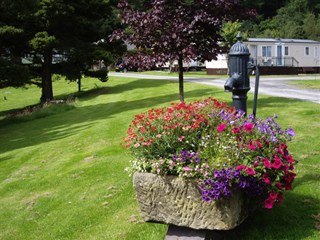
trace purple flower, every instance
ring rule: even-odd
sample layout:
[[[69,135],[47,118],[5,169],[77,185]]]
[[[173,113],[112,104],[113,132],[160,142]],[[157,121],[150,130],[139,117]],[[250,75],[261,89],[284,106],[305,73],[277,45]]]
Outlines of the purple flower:
[[[295,133],[293,129],[291,128],[290,128],[286,130],[286,134],[289,136],[295,136]]]

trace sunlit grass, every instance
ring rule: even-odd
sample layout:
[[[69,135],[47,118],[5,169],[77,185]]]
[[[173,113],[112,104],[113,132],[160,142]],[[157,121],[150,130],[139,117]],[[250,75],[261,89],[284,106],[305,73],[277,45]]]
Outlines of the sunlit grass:
[[[60,108],[46,114],[12,122],[0,120],[0,239],[120,239],[153,240],[164,239],[167,225],[142,222],[132,187],[132,180],[124,170],[128,164],[130,157],[121,145],[121,138],[125,136],[126,130],[134,115],[150,108],[168,105],[173,101],[178,101],[178,83],[174,81],[159,81],[111,77],[107,84],[92,79],[83,81],[85,91],[77,95],[77,85],[60,80],[54,83],[54,91],[57,98],[64,98],[73,93],[77,99],[69,108]],[[260,95],[257,113],[259,117],[267,117],[276,113],[282,126],[295,128],[297,136],[289,146],[299,163],[297,170],[298,175],[294,187],[294,191],[288,193],[282,205],[272,210],[258,210],[238,228],[224,234],[226,239],[287,239],[291,240],[302,239],[319,239],[320,235],[316,228],[320,223],[316,216],[320,213],[320,167],[319,163],[320,129],[319,119],[320,115],[319,104],[289,99]],[[0,89],[0,96],[6,95],[8,100],[0,99],[0,116],[4,116],[11,110],[38,103],[40,90],[30,86],[29,89]],[[231,95],[218,88],[187,82],[185,86],[185,101],[211,96],[231,103]],[[252,112],[252,95],[249,95],[248,110]]]
[[[320,79],[318,80],[300,80],[290,81],[287,83],[295,85],[300,88],[311,89],[315,89],[320,90]]]

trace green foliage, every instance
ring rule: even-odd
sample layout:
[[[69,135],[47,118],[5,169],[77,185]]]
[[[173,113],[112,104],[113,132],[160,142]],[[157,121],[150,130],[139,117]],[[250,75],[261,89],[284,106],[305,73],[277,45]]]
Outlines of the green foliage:
[[[89,70],[94,62],[98,60],[103,60],[106,66],[113,62],[124,50],[122,46],[118,43],[109,43],[107,38],[119,23],[116,17],[117,12],[115,10],[116,1],[92,0],[63,0],[59,1],[49,0],[27,1],[15,0],[4,0],[0,6],[0,11],[4,13],[0,18],[0,56],[13,64],[21,64],[21,59],[27,53],[34,57],[30,59],[31,63],[27,66],[32,74],[25,75],[19,80],[31,82],[31,78],[38,77],[42,77],[42,84],[38,85],[43,88],[41,100],[49,100],[53,98],[51,75],[54,73],[64,74],[70,80],[77,80],[82,73]],[[2,86],[18,86],[10,79],[14,78],[7,76],[6,81],[2,81]],[[53,60],[58,56],[58,62],[51,61],[53,56]],[[6,75],[3,72],[0,76]],[[20,75],[25,72],[21,71]]]
[[[29,81],[30,79],[29,77],[30,75],[28,67],[24,66],[20,64],[13,64],[8,61],[8,60],[4,59],[0,59],[0,88],[3,88],[8,86],[19,87],[26,85]]]
[[[42,52],[45,49],[51,49],[56,45],[57,41],[56,37],[54,36],[49,36],[48,32],[44,31],[45,32],[38,32],[36,33],[34,38],[30,40],[30,44],[31,46],[34,50]]]
[[[239,32],[241,32],[242,37],[242,38],[244,42],[247,38],[247,32],[243,32],[241,31],[242,29],[243,23],[238,21],[231,22],[233,21],[231,21],[225,22],[223,25],[221,35],[223,38],[226,46],[229,48],[235,43],[237,42],[237,38],[236,37]]]
[[[287,0],[283,1],[278,1],[278,4],[274,1],[263,1],[266,3],[258,5],[258,12],[261,14],[256,23],[252,22],[247,23],[245,26],[249,33],[250,37],[260,37],[283,38],[295,38],[316,40],[320,40],[320,3],[316,0]],[[273,8],[274,14],[269,14],[271,5]],[[270,6],[266,6],[270,3]],[[257,1],[258,3],[262,1]]]

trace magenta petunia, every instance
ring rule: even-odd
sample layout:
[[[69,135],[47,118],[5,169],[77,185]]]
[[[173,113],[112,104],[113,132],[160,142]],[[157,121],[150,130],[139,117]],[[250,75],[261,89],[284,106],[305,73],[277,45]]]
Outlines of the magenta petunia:
[[[220,132],[222,132],[225,128],[226,130],[226,124],[224,123],[222,124],[221,124],[217,127],[217,131]]]
[[[254,125],[251,123],[246,123],[245,125],[244,123],[244,128],[246,132],[252,132]]]
[[[269,196],[265,201],[265,208],[270,209],[274,208],[273,207],[274,201],[274,199],[270,198]]]
[[[256,148],[256,146],[254,145],[248,145],[247,148],[251,150],[255,150]]]
[[[249,166],[247,169],[246,167],[246,172],[250,175],[255,175],[255,171],[251,168]]]
[[[241,170],[246,169],[246,166],[244,165],[240,165],[236,167],[236,170]]]
[[[273,166],[272,165],[268,159],[269,158],[264,158],[263,161],[264,166],[269,169]]]
[[[278,194],[275,192],[271,192],[269,195],[270,198],[273,199],[277,199],[278,198]]]
[[[288,161],[286,162],[293,163],[295,161],[291,155],[287,155],[289,156],[285,156],[285,159]]]
[[[262,180],[268,185],[272,184],[271,183],[271,182],[268,175],[267,174],[263,174],[262,176]]]
[[[240,132],[240,128],[238,127],[234,127],[233,129],[232,127],[232,132],[235,133],[239,133]]]
[[[283,164],[281,160],[277,157],[276,156],[274,163],[273,161],[272,167],[275,169],[279,169],[282,165]]]
[[[276,187],[280,190],[284,189],[282,188],[284,187],[280,184],[282,183],[276,183]]]

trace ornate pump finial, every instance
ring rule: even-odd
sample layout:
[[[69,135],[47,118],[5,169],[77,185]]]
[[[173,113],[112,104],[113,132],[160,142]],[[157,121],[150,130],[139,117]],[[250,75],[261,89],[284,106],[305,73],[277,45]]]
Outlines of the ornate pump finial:
[[[236,37],[238,41],[238,42],[242,42],[242,36],[240,31],[239,31]]]

